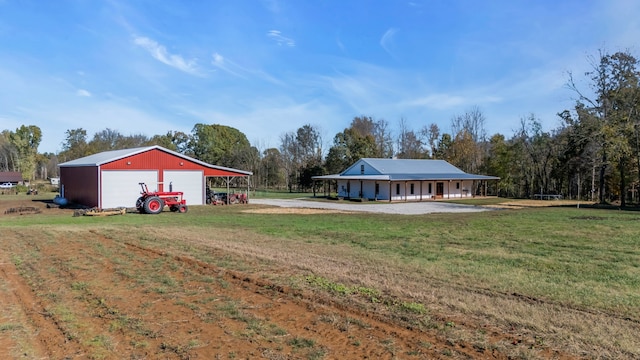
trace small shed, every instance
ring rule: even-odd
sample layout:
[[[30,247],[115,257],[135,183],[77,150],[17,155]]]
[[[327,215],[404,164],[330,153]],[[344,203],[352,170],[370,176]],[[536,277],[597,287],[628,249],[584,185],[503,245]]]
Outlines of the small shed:
[[[59,164],[60,170],[60,194],[70,202],[87,206],[100,208],[133,207],[141,192],[140,183],[146,183],[150,191],[182,191],[188,205],[202,205],[206,203],[206,177],[224,177],[228,182],[233,178],[240,177],[246,179],[248,194],[250,172],[209,164],[156,145],[152,146],[103,152]]]
[[[362,158],[341,173],[332,175],[314,176],[312,180],[325,182],[335,182],[337,197],[363,199],[397,201],[416,201],[474,197],[479,190],[486,194],[486,183],[490,180],[499,181],[499,177],[465,173],[464,171],[443,160],[399,159]]]

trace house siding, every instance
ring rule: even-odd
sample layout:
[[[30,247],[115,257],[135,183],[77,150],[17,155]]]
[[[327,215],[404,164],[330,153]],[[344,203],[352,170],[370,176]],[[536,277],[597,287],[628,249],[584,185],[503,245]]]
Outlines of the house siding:
[[[469,180],[463,181],[450,180],[444,181],[397,181],[337,180],[338,196],[348,198],[364,198],[374,200],[411,201],[431,200],[436,199],[436,183],[443,183],[443,194],[441,198],[448,199],[473,197],[473,181]],[[377,183],[379,187],[379,192],[376,196],[375,189]],[[414,188],[413,195],[411,192],[411,186],[413,184]],[[429,191],[429,184],[431,184],[431,191]]]
[[[353,175],[372,174],[378,174],[380,173],[366,162],[362,160],[359,160],[352,166],[346,170],[343,174],[346,175]],[[362,167],[362,166],[364,166],[364,171]]]

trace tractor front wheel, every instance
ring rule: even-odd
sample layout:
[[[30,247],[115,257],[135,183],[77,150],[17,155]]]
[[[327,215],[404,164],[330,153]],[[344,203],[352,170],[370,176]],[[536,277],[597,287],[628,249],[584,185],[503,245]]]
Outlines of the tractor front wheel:
[[[158,197],[157,196],[153,196],[146,199],[143,206],[145,212],[149,214],[157,214],[161,212],[162,212],[164,205],[163,201]]]
[[[179,205],[177,210],[178,210],[179,213],[185,213],[189,210],[188,209],[187,205]]]

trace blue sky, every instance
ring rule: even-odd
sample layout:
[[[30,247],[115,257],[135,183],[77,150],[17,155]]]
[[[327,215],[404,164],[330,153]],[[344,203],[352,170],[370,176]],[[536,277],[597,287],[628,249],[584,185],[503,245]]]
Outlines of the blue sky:
[[[239,130],[259,149],[279,146],[281,135],[309,123],[320,128],[326,145],[358,115],[387,120],[394,130],[402,117],[414,131],[435,122],[444,133],[450,131],[451,118],[476,106],[485,114],[487,133],[510,136],[522,118],[535,113],[547,130],[559,126],[556,113],[572,106],[575,95],[565,87],[571,70],[586,88],[588,84],[582,73],[590,69],[588,56],[596,56],[601,48],[609,52],[627,50],[637,55],[640,36],[640,2],[633,0],[493,0],[236,0],[232,1],[92,0],[0,0],[0,129],[14,130],[21,125],[38,125],[44,133],[39,152],[59,152],[67,129],[85,128],[90,136],[108,127],[124,134],[161,135],[172,129],[189,133],[196,123],[231,125]]]

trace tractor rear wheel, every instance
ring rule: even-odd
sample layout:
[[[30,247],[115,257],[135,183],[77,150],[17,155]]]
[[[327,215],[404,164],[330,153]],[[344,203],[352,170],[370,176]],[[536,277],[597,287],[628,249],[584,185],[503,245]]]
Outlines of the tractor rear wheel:
[[[180,213],[185,213],[189,210],[188,209],[187,205],[179,205],[177,211]]]
[[[145,212],[149,214],[157,214],[161,212],[162,212],[164,205],[163,201],[158,197],[157,196],[153,196],[146,199],[143,206]]]

